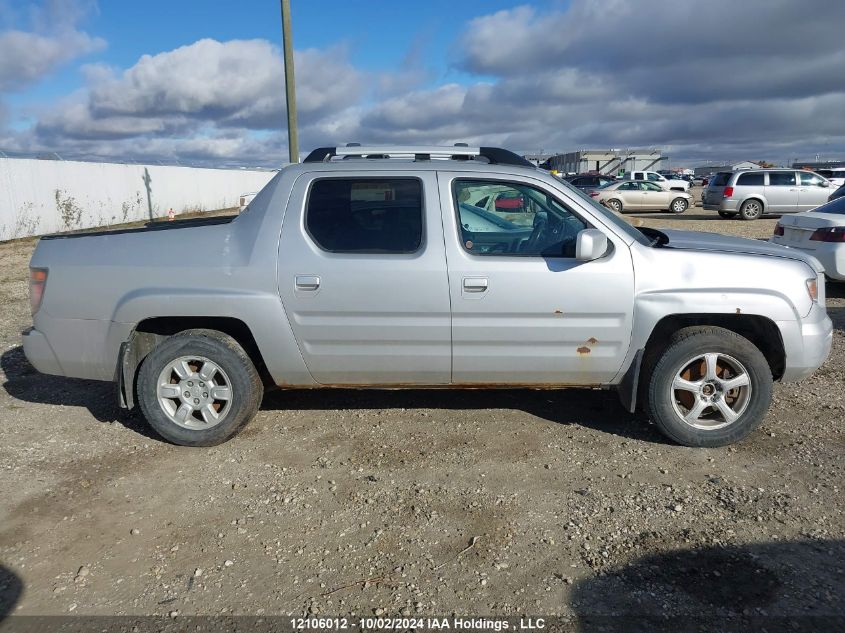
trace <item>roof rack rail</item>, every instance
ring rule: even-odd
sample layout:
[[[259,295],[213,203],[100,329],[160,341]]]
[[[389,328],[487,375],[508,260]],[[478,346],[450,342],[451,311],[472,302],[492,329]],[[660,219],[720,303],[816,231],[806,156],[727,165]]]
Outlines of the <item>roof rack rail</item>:
[[[329,162],[333,157],[352,158],[412,158],[419,161],[435,158],[442,158],[454,160],[470,160],[479,157],[486,159],[490,164],[524,166],[534,168],[533,164],[524,158],[508,150],[494,147],[469,147],[465,144],[457,144],[453,146],[365,146],[358,144],[349,144],[344,147],[324,147],[313,150],[305,159],[304,163]]]

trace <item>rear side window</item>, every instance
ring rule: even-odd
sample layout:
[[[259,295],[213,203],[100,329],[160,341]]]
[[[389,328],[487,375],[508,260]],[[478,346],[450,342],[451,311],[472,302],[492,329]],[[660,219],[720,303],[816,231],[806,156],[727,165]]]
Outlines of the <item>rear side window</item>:
[[[760,186],[764,185],[764,175],[761,173],[744,173],[738,176],[736,183],[737,186]]]
[[[722,187],[726,186],[733,172],[720,172],[715,175],[709,183],[713,186],[717,186]]]
[[[769,186],[792,186],[796,185],[795,172],[769,172]]]
[[[370,253],[399,254],[416,252],[422,243],[423,211],[421,182],[414,178],[328,178],[315,181],[311,186],[306,207],[305,224],[307,232],[321,249],[336,253]]]

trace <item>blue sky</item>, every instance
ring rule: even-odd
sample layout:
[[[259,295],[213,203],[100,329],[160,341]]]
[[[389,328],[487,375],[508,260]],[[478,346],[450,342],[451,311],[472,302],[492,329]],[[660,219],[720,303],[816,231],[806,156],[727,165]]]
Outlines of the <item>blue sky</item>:
[[[841,35],[845,4],[817,0],[711,0],[706,4],[676,0],[543,0],[520,2],[503,0],[399,1],[292,0],[301,148],[349,141],[501,144],[517,151],[567,151],[590,147],[664,148],[676,165],[738,159],[789,161],[800,158],[845,158],[845,94],[838,79],[845,64]],[[0,150],[119,160],[154,160],[222,164],[278,164],[286,154],[279,3],[275,0],[243,0],[237,3],[190,0],[131,2],[120,0],[0,0]]]

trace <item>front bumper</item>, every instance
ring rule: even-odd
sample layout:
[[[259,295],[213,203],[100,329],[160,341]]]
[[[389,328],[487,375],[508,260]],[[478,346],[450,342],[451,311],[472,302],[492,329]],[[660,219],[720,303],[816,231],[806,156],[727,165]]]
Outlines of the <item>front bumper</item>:
[[[59,363],[57,358],[46,337],[40,332],[34,328],[29,328],[22,333],[22,344],[25,356],[35,369],[41,373],[56,375],[64,375],[64,371]]]
[[[786,350],[786,365],[782,381],[787,382],[799,381],[809,376],[824,363],[830,353],[833,339],[833,325],[825,310],[815,305],[808,317],[798,322],[789,322],[796,330],[793,335],[799,340],[790,340],[793,336],[785,337],[784,342]],[[778,322],[783,334],[785,323]]]

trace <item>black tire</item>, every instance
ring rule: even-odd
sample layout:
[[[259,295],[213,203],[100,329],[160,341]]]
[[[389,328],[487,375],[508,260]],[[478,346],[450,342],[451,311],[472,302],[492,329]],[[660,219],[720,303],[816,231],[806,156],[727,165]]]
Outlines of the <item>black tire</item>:
[[[685,212],[689,207],[689,203],[686,198],[678,197],[673,200],[670,204],[669,210],[673,213],[677,214],[681,214]]]
[[[735,218],[737,214],[734,212],[718,211],[719,216],[724,219],[731,219]]]
[[[649,378],[646,409],[651,418],[665,435],[677,443],[692,447],[719,447],[739,441],[759,426],[767,412],[772,398],[773,379],[768,363],[758,348],[747,339],[729,330],[713,326],[700,326],[681,329],[671,338],[668,346],[654,367]],[[744,371],[734,375],[745,374],[749,390],[743,391],[743,387],[727,392],[728,398],[723,398],[717,390],[712,400],[720,399],[727,404],[732,397],[735,405],[744,403],[737,418],[731,422],[712,405],[707,405],[694,423],[688,423],[682,418],[683,413],[691,414],[697,398],[691,392],[673,387],[676,377],[691,379],[683,376],[684,369],[706,361],[697,359],[707,353],[717,354],[715,365],[718,373],[719,359],[723,362],[722,380],[731,379],[725,368],[730,361],[738,362]],[[688,411],[684,401],[690,397]],[[701,383],[706,386],[706,376]],[[705,424],[709,428],[699,428]]]
[[[230,438],[257,413],[263,394],[262,381],[252,361],[237,341],[230,336],[214,330],[194,329],[180,332],[164,340],[146,357],[141,365],[137,381],[137,400],[144,416],[149,423],[162,437],[175,444],[186,446],[214,446],[224,442]],[[222,420],[209,428],[185,428],[169,418],[158,398],[158,382],[161,374],[170,363],[182,357],[200,357],[211,361],[220,368],[230,389],[231,399],[216,406],[228,407]],[[202,421],[194,417],[189,423],[200,426]],[[174,398],[174,405],[179,401]]]
[[[611,210],[618,213],[622,213],[624,208],[621,200],[615,199],[609,199],[606,204]]]
[[[762,202],[756,199],[748,199],[741,205],[739,215],[743,220],[750,221],[760,218],[763,214],[763,206]]]

